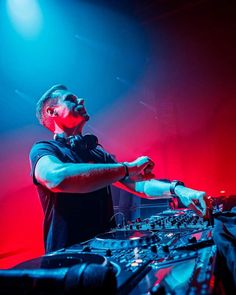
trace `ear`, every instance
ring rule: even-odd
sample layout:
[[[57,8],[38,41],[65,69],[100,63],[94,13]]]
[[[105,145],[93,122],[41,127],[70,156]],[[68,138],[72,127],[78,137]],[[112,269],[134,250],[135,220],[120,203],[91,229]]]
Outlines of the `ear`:
[[[47,114],[51,117],[56,117],[57,115],[57,113],[54,107],[48,106],[46,109]]]

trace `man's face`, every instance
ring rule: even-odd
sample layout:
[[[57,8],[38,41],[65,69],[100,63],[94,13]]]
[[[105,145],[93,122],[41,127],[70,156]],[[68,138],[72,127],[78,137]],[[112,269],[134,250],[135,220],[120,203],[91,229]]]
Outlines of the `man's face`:
[[[60,126],[66,128],[72,128],[84,123],[89,120],[89,115],[88,115],[84,105],[84,99],[78,97],[70,92],[66,90],[59,90],[55,92],[55,93],[58,98],[57,103],[54,109],[56,113],[55,122]]]

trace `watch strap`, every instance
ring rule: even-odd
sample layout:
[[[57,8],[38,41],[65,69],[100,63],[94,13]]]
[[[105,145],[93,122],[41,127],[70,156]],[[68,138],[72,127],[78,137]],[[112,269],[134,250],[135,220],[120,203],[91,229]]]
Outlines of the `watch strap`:
[[[181,186],[185,186],[183,182],[178,180],[173,180],[170,184],[170,191],[171,195],[176,195],[175,190],[176,186],[181,185]]]

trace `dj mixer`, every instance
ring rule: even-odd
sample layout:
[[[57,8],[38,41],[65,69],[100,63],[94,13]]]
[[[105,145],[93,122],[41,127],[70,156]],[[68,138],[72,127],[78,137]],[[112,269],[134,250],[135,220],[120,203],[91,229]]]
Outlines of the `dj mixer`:
[[[84,288],[79,294],[92,294],[93,287],[88,284],[95,284],[90,277],[97,276],[97,280],[101,280],[100,284],[107,284],[104,278],[100,279],[98,273],[104,269],[111,271],[113,278],[114,284],[112,288],[104,289],[106,294],[129,294],[133,295],[140,294],[212,294],[214,286],[214,269],[216,254],[216,247],[213,242],[212,235],[213,227],[192,211],[188,209],[178,210],[168,210],[158,214],[142,220],[139,218],[134,221],[115,228],[109,232],[103,233],[86,242],[56,251],[39,258],[26,262],[20,264],[15,267],[15,271],[22,269],[30,268],[36,270],[45,269],[58,269],[65,271],[72,266],[79,264],[96,265],[98,272],[92,270],[87,274],[88,288]],[[59,289],[55,294],[77,294],[68,292],[65,287]],[[41,292],[33,294],[54,294],[54,293],[47,292],[45,285]],[[81,285],[81,280],[86,279],[84,273],[82,278],[79,279]]]

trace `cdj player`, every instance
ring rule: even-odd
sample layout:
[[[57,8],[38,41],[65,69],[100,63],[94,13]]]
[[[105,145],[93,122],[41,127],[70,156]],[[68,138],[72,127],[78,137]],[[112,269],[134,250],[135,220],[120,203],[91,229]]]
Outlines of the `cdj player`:
[[[48,282],[53,276],[52,272],[57,270],[61,271],[61,284],[51,283],[49,292],[45,287],[46,283],[40,284],[41,293],[35,288],[34,293],[14,293],[18,294],[54,294],[52,290],[57,290],[56,294],[94,294],[100,292],[107,294],[129,294],[133,295],[140,294],[212,294],[214,286],[214,269],[216,253],[216,247],[213,242],[212,235],[213,227],[189,209],[178,210],[168,210],[143,220],[139,219],[114,229],[109,232],[103,233],[86,242],[62,249],[39,258],[19,264],[12,271],[24,270],[26,274],[30,277],[29,271],[48,271]],[[74,280],[80,285],[79,293],[75,291],[76,287],[71,287],[73,279],[68,279],[71,267],[80,266],[78,271],[81,275]],[[52,288],[57,284],[57,289]],[[35,285],[35,280],[31,285]]]

